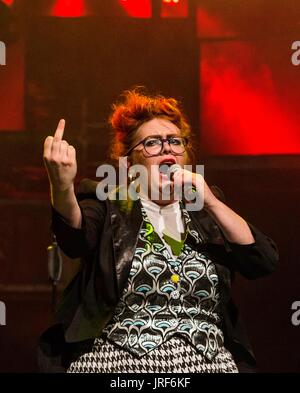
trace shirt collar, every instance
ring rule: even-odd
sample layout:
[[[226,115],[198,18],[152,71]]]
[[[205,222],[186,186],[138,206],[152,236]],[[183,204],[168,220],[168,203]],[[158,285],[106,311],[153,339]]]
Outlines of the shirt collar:
[[[181,210],[180,209],[179,201],[176,201],[170,204],[163,206],[161,206],[152,201],[144,196],[140,196],[140,198],[141,202],[146,209],[156,213],[165,214],[173,214]]]

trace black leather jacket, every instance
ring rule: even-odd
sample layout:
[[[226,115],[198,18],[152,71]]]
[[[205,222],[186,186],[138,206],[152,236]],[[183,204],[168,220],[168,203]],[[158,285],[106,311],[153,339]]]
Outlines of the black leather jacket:
[[[97,200],[94,193],[84,193],[79,196],[83,220],[81,229],[74,229],[53,209],[52,227],[59,245],[66,255],[72,258],[82,258],[83,263],[81,269],[66,289],[57,314],[58,323],[50,328],[41,336],[39,350],[40,366],[43,371],[64,371],[72,360],[91,348],[95,337],[99,336],[102,330],[110,320],[127,281],[142,220],[140,201],[121,202],[103,201]],[[242,364],[248,368],[255,367],[255,359],[237,310],[231,298],[230,289],[234,273],[238,272],[247,278],[252,279],[271,273],[275,268],[278,260],[278,255],[275,243],[249,223],[256,243],[248,245],[241,245],[230,243],[226,240],[217,225],[205,210],[189,212],[193,226],[202,239],[202,252],[207,252],[215,263],[219,279],[219,284],[225,345],[232,353],[241,371],[243,371]]]

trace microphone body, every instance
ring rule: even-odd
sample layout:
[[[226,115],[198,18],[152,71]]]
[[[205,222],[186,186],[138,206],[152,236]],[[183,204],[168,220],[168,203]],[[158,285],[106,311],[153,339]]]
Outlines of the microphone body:
[[[196,192],[196,190],[192,183],[187,183],[182,185],[182,187],[176,189],[175,192],[178,196],[182,197],[186,202],[191,203],[191,202],[196,200],[197,196],[195,192]],[[161,173],[167,174],[170,181],[173,181],[174,173],[175,173],[180,170],[183,169],[179,164],[174,164],[170,166],[166,164],[163,164],[159,169]]]
[[[175,164],[171,165],[168,169],[167,173],[171,181],[172,179],[173,181],[174,173],[182,169],[182,167],[178,164]]]
[[[168,175],[169,179],[172,180],[173,180],[173,176],[175,172],[183,168],[178,164],[174,164],[170,166],[166,164],[164,164],[159,167],[159,171],[164,174]]]
[[[57,284],[61,277],[62,269],[62,259],[59,247],[57,243],[55,237],[54,240],[52,244],[47,248],[48,258],[48,273],[49,277],[55,286]]]

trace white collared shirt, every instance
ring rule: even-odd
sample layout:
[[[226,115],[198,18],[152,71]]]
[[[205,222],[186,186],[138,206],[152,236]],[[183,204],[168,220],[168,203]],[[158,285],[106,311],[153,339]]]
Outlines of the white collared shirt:
[[[157,234],[163,239],[163,232],[169,236],[178,241],[182,241],[182,235],[185,231],[183,218],[179,203],[179,201],[170,204],[162,207],[148,199],[141,197],[141,202],[143,206],[146,211],[147,215],[153,226]],[[169,250],[171,248],[166,244]]]

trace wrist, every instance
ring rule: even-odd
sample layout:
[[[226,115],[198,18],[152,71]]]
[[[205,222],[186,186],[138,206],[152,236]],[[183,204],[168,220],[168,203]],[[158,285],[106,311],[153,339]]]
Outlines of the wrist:
[[[73,183],[67,187],[57,186],[50,185],[51,202],[54,207],[63,205],[67,202],[68,203],[73,203],[76,199]]]
[[[69,193],[74,193],[74,183],[69,184],[55,185],[51,183],[50,182],[50,186],[51,194],[55,194],[59,195],[59,194],[64,195],[71,194]]]

